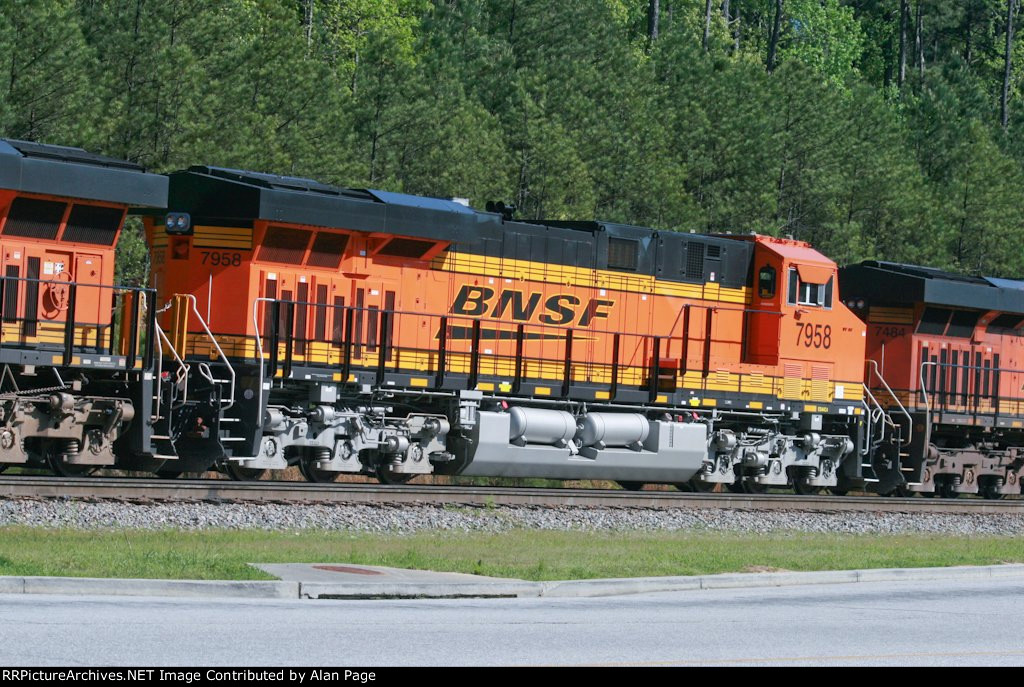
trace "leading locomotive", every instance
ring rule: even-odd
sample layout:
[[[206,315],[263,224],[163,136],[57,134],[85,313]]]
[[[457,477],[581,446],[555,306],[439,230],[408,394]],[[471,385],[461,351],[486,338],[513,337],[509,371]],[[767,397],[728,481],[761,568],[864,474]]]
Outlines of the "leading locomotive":
[[[225,356],[183,331],[180,345],[186,361],[227,363],[237,375],[236,404],[220,418],[205,418],[206,435],[173,465],[183,471],[208,468],[214,455],[238,477],[297,464],[310,480],[331,480],[344,473],[372,474],[388,482],[428,473],[618,481],[630,487],[652,481],[708,490],[721,483],[752,492],[793,483],[799,492],[839,486],[841,475],[861,479],[865,326],[838,298],[836,265],[803,242],[760,236],[702,236],[601,222],[531,222],[515,220],[508,211],[480,212],[458,203],[380,191],[343,189],[301,179],[207,167],[170,174],[169,223],[157,215],[147,221],[155,287],[163,300],[175,293],[192,294]]]

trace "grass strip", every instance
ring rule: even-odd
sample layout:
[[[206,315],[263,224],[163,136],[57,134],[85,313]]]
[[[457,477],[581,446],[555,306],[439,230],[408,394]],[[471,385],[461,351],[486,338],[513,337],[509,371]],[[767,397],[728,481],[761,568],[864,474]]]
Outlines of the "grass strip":
[[[94,531],[7,527],[0,529],[0,575],[23,575],[186,579],[272,579],[247,563],[348,563],[458,572],[533,580],[584,579],[645,576],[692,575],[731,572],[778,570],[802,571],[863,568],[981,565],[1024,561],[1024,543],[1019,538],[991,536],[784,534],[605,532],[542,532],[521,530],[499,533],[428,533],[409,535],[358,534],[323,531],[279,532],[249,531]]]

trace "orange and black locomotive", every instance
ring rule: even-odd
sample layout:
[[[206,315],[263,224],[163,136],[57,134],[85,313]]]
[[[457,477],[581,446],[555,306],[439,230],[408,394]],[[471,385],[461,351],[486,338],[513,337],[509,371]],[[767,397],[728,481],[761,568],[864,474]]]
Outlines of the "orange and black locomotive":
[[[153,217],[147,224],[153,252],[154,285],[164,300],[174,293],[192,294],[236,374],[241,394],[210,442],[221,441],[226,462],[249,473],[297,464],[310,479],[331,479],[344,472],[369,473],[391,481],[426,473],[617,480],[628,485],[662,481],[705,490],[721,483],[752,491],[794,483],[799,491],[838,486],[844,470],[860,479],[864,324],[839,301],[836,265],[804,243],[761,236],[702,236],[600,222],[530,222],[515,220],[504,207],[484,213],[454,202],[379,191],[340,189],[308,180],[198,166],[170,176],[169,216],[189,218],[187,232]],[[186,361],[217,358],[207,341],[190,341],[182,347]]]
[[[784,238],[667,232],[616,223],[522,220],[500,202],[481,212],[457,201],[330,186],[312,180],[200,166],[165,176],[75,149],[8,141],[0,145],[0,319],[0,465],[43,465],[65,475],[108,465],[172,475],[216,469],[242,480],[294,465],[311,481],[331,481],[348,472],[396,483],[423,474],[613,480],[629,488],[660,482],[688,490],[794,488],[797,492],[976,493],[992,498],[1020,491],[1024,413],[1018,355],[1024,323],[1024,289],[1014,281],[963,277],[924,268],[873,262],[843,269],[805,243]],[[141,215],[151,252],[152,288],[124,288],[113,285],[113,256],[118,236],[129,213]]]

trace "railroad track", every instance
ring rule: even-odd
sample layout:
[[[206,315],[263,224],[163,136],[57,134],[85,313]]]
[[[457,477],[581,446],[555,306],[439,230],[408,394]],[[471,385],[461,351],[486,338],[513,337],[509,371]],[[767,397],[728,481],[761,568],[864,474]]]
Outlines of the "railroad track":
[[[868,511],[894,513],[915,513],[919,512],[987,514],[1024,512],[1024,499],[995,501],[969,498],[962,499],[805,496],[786,494],[700,494],[653,491],[638,492],[592,489],[480,487],[426,485],[334,484],[329,485],[281,481],[237,482],[225,480],[154,480],[137,478],[63,478],[39,476],[0,476],[0,498],[70,499],[156,502],[293,503],[464,505],[490,506],[495,505],[572,506],[637,508],[711,508],[757,510],[794,510],[818,512]]]

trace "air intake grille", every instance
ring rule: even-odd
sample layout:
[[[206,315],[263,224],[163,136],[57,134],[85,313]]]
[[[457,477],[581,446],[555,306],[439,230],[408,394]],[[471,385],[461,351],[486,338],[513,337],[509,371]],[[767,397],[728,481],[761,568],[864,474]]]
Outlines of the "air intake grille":
[[[307,260],[307,266],[323,267],[333,269],[338,267],[349,239],[348,235],[323,232],[319,232],[314,240],[310,254]]]
[[[67,204],[56,202],[19,197],[12,202],[3,231],[4,235],[29,237],[52,240],[56,238]]]
[[[402,238],[394,238],[380,250],[378,254],[384,256],[414,258],[420,258],[436,245],[433,242]]]
[[[704,269],[703,265],[704,255],[704,246],[699,242],[690,241],[687,245],[685,272],[685,278],[693,280],[702,280],[704,276]]]
[[[272,262],[292,264],[301,264],[312,232],[275,226],[270,226],[267,231],[263,244],[259,250],[258,260]]]
[[[62,240],[67,241],[111,246],[113,244],[124,214],[123,210],[114,208],[84,205],[75,205],[72,209]]]
[[[634,240],[610,238],[608,252],[608,267],[613,269],[636,271],[638,263],[638,253],[639,243]]]

